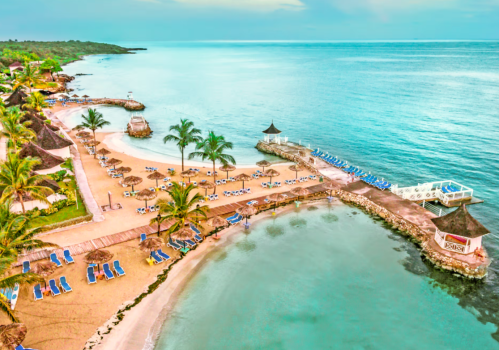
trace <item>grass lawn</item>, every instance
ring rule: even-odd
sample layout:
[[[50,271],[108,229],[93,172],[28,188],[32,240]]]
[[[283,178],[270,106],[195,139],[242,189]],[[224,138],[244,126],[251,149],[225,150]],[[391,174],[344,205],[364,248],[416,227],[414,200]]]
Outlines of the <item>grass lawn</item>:
[[[83,216],[87,215],[86,209],[82,199],[77,191],[78,210],[76,205],[74,205],[60,209],[59,211],[48,216],[41,216],[36,218],[31,221],[31,227],[35,228],[56,223]],[[73,192],[76,188],[76,183],[73,177],[69,177],[71,178],[71,182],[67,183],[61,182],[57,182],[61,188],[70,188]]]

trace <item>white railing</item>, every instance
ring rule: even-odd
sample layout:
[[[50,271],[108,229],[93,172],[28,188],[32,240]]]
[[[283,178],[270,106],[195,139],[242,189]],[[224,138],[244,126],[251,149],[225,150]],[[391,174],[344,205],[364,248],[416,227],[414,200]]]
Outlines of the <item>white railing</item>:
[[[464,245],[446,241],[445,244],[444,248],[450,251],[453,251],[464,254],[467,254],[468,252],[469,247]]]
[[[448,205],[450,201],[466,198],[471,198],[473,195],[473,190],[454,181],[450,180],[443,181],[440,181],[428,183],[420,184],[416,186],[399,188],[398,186],[392,186],[392,192],[401,197],[412,201],[433,200],[439,200],[443,203]],[[445,193],[441,189],[448,186],[451,186],[459,191],[455,192]]]

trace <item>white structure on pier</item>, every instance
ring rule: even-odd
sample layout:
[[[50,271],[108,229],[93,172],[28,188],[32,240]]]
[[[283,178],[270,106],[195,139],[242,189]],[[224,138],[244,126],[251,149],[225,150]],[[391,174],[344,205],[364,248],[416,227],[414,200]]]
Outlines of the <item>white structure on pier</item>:
[[[127,95],[127,99],[130,100],[134,101],[133,100],[133,95],[132,91],[129,91]]]
[[[281,143],[281,139],[280,137],[281,131],[276,128],[272,122],[271,126],[262,132],[266,135],[264,135],[264,141],[268,143],[275,143],[280,145]]]
[[[142,131],[146,129],[147,129],[148,125],[144,117],[140,114],[132,114],[128,125],[129,125],[131,131],[136,132]]]
[[[483,236],[491,232],[470,215],[464,203],[458,209],[453,212],[441,217],[433,218],[432,221],[435,225],[437,227],[434,238],[441,248],[463,254],[469,254],[474,252],[478,249],[480,252],[482,245],[482,236]]]
[[[471,200],[473,195],[473,189],[451,180],[447,180],[443,181],[439,181],[421,184],[417,186],[407,187],[400,188],[396,185],[391,188],[392,192],[401,197],[413,201],[432,201],[439,200],[443,205],[450,206],[451,202]]]

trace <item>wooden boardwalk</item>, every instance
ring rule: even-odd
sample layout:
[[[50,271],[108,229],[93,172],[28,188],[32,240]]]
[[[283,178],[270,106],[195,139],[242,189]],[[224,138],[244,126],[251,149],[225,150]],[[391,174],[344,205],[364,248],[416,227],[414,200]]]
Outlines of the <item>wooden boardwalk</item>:
[[[39,250],[19,257],[17,262],[13,264],[14,267],[21,266],[23,261],[28,261],[32,262],[44,259],[48,259],[51,253],[55,253],[59,259],[63,259],[63,250],[68,249],[73,256],[85,254],[96,249],[100,249],[140,238],[140,233],[146,233],[146,235],[157,234],[157,224],[153,225],[146,225],[125,231],[105,236],[87,241],[53,250]],[[262,196],[255,198],[246,197],[244,200],[233,203],[212,208],[207,214],[208,218],[215,216],[225,216],[233,214],[237,208],[244,206],[248,202],[252,200],[258,201],[257,207],[261,208],[272,205],[263,201],[268,196]],[[301,186],[308,189],[312,195],[325,191],[321,183],[309,186]],[[167,230],[171,226],[172,222],[163,222],[160,227],[161,231]],[[283,202],[292,200],[297,197],[288,191],[280,193],[288,195],[288,199]]]

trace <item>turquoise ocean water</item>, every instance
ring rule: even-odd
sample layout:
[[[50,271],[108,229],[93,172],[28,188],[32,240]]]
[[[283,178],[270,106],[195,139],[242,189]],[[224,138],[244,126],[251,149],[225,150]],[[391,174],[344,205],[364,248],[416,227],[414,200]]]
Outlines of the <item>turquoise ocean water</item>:
[[[92,74],[78,77],[71,85],[79,95],[122,97],[131,89],[136,99],[148,106],[143,113],[154,131],[153,139],[124,141],[143,152],[179,157],[174,147],[161,142],[169,126],[182,118],[191,118],[202,130],[214,130],[235,143],[234,154],[239,164],[251,164],[263,157],[253,147],[271,121],[291,140],[318,147],[402,186],[437,180],[452,179],[474,188],[477,197],[484,199],[486,203],[470,208],[471,213],[493,232],[485,238],[485,244],[493,259],[499,252],[497,236],[499,201],[496,195],[499,184],[499,103],[499,42],[209,42],[167,43],[120,43],[125,46],[148,48],[133,55],[90,57],[65,67],[65,72]],[[399,293],[410,294],[422,309],[435,308],[435,304],[447,305],[437,313],[419,314],[420,321],[431,323],[435,317],[450,323],[454,314],[463,312],[474,317],[466,319],[468,326],[481,334],[475,341],[489,342],[495,327],[481,326],[480,322],[498,324],[499,300],[498,263],[494,260],[485,281],[476,283],[436,271],[423,262],[411,244],[404,244],[408,257],[391,260],[392,273],[402,280],[420,281],[418,287],[411,283],[389,286]],[[119,108],[100,108],[112,125],[108,130],[121,130],[131,115]],[[376,314],[380,321],[393,313],[412,317],[398,302]],[[360,326],[361,318],[349,325],[339,324],[339,319],[327,314],[322,321],[330,328]],[[346,263],[347,278],[360,283],[367,275]],[[185,295],[186,301],[191,294],[203,298],[203,291],[196,290],[194,278],[193,285]],[[327,255],[327,245],[318,245],[310,254]],[[313,325],[299,328],[302,337],[317,331]],[[221,283],[225,276],[209,266],[205,268]],[[338,275],[325,273],[331,280],[316,286],[333,286]],[[362,289],[366,298],[373,292],[371,281],[366,278],[366,288]],[[377,336],[394,336],[390,328],[380,329]],[[385,264],[371,270],[370,277],[375,280]],[[253,254],[265,254],[264,243],[258,244]],[[289,245],[277,245],[278,254],[285,254]],[[379,231],[368,225],[364,238]],[[309,223],[313,212],[299,214]],[[300,259],[300,264],[316,264],[312,259]],[[330,294],[319,294],[321,298],[334,298],[334,287]],[[292,314],[298,305],[290,305],[285,314]],[[255,328],[263,339],[273,336]],[[454,329],[449,325],[447,340],[454,336]],[[435,292],[433,301],[427,300],[427,291]],[[310,233],[310,226],[295,229]],[[291,334],[283,328],[282,339]],[[387,236],[394,237],[389,231],[379,228]],[[293,302],[308,304],[302,297]],[[77,124],[79,113],[69,123]],[[271,328],[280,327],[280,322],[274,322]],[[407,325],[406,332],[415,326]],[[349,291],[342,286],[341,293]],[[186,306],[180,302],[179,310]]]

